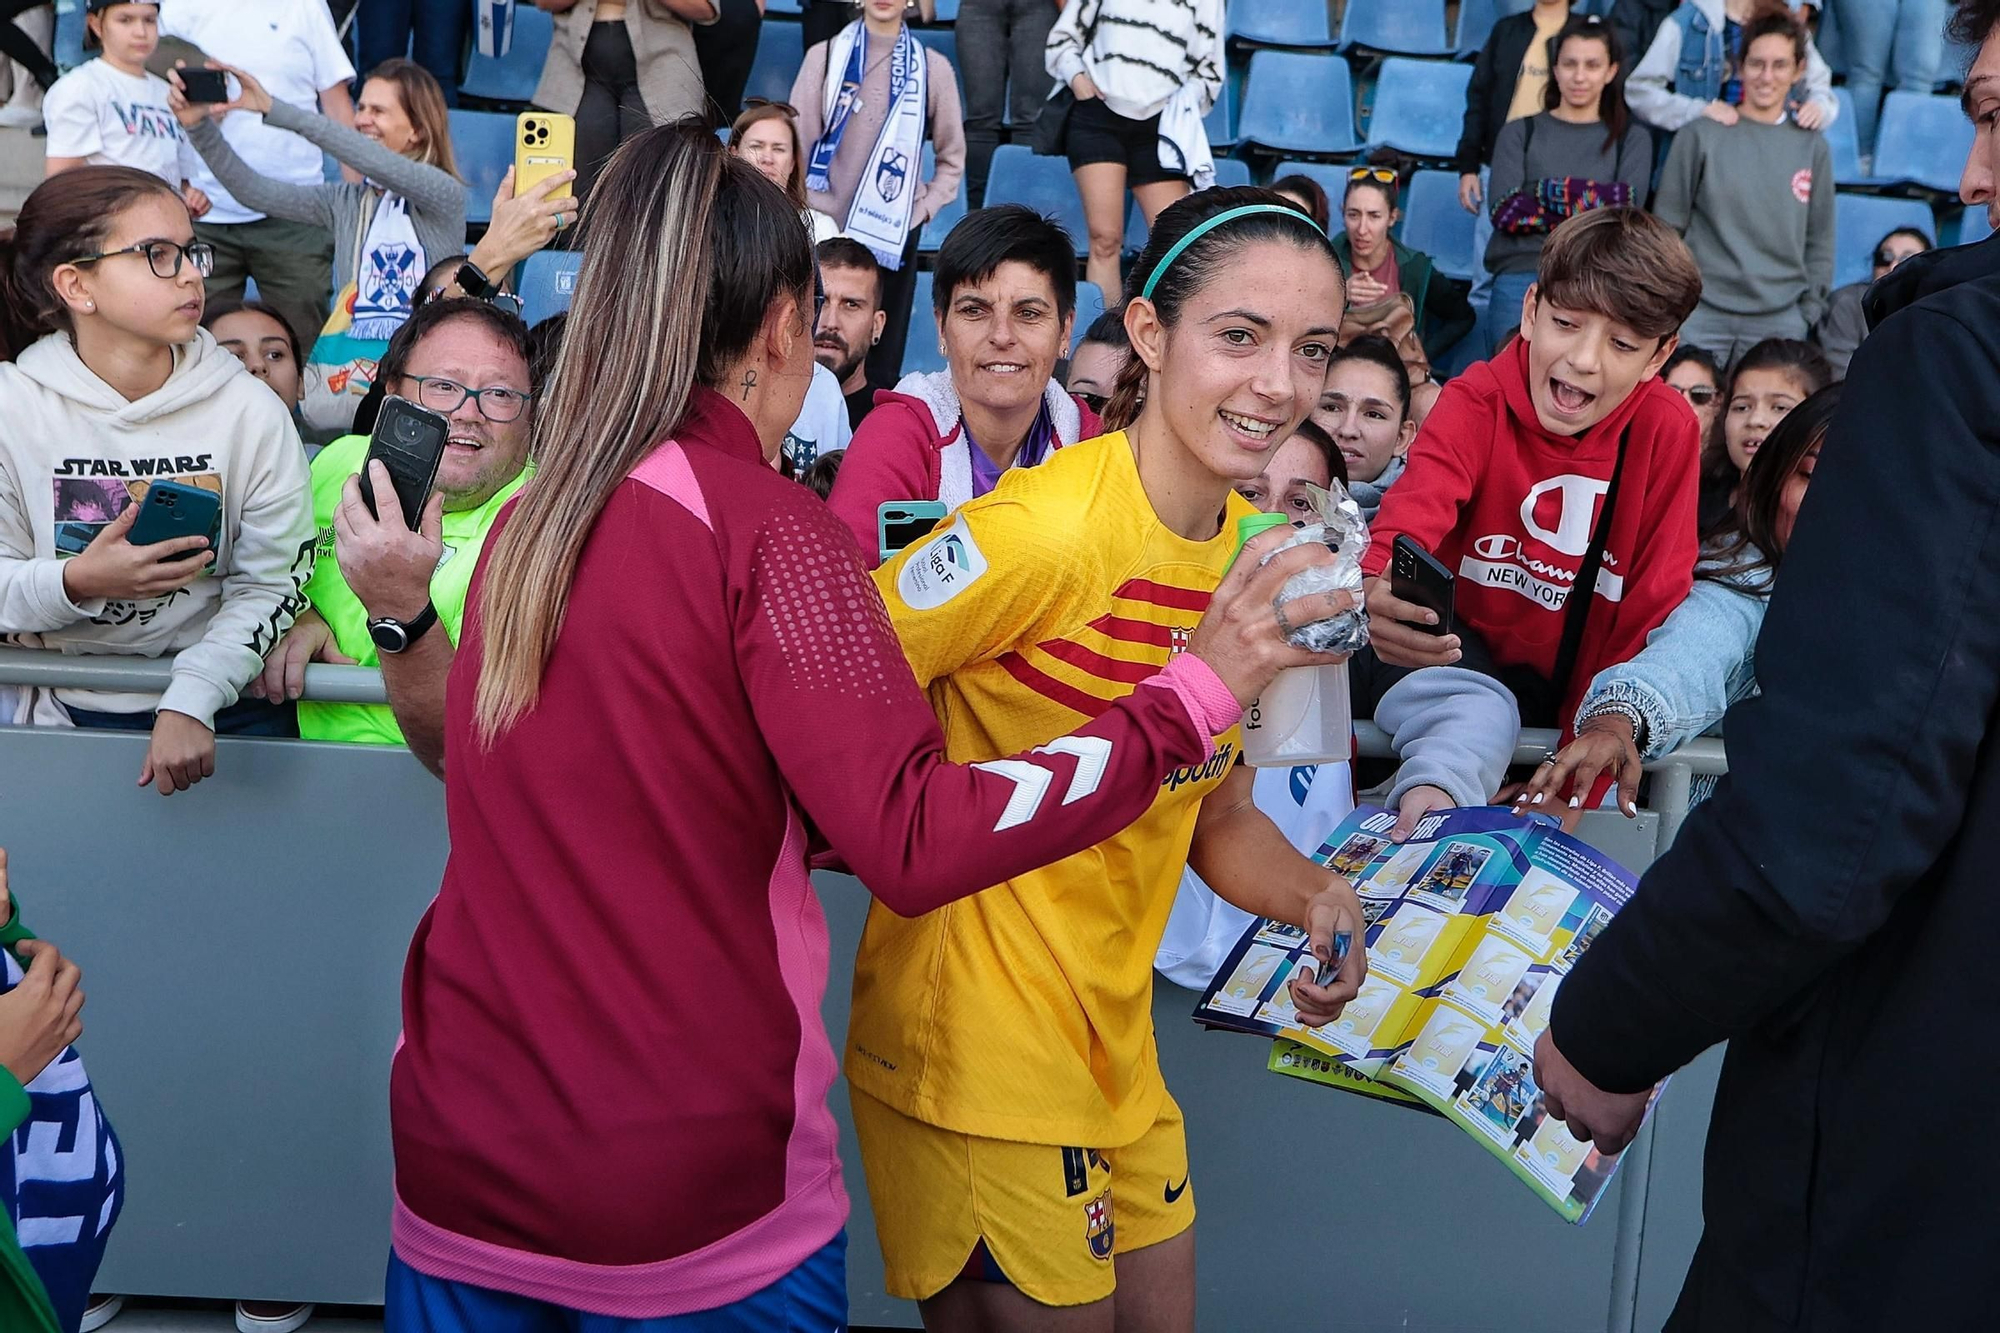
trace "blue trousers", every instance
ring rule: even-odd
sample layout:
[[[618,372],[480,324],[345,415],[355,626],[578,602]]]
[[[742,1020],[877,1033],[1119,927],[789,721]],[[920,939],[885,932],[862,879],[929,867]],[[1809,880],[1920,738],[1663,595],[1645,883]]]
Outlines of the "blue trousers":
[[[847,1318],[845,1262],[846,1237],[844,1231],[799,1266],[769,1286],[729,1306],[701,1312],[648,1319],[629,1319],[586,1313],[537,1300],[420,1274],[391,1253],[386,1286],[385,1333],[845,1333]]]
[[[471,6],[468,0],[361,0],[357,19],[359,46],[359,75],[364,79],[378,65],[389,58],[409,56],[439,80],[448,106],[457,106]]]
[[[1943,52],[1943,32],[1949,7],[1946,0],[1832,0],[1848,65],[1847,85],[1854,103],[1860,152],[1873,153],[1884,87],[1893,54],[1898,89],[1930,94],[1939,78]]]

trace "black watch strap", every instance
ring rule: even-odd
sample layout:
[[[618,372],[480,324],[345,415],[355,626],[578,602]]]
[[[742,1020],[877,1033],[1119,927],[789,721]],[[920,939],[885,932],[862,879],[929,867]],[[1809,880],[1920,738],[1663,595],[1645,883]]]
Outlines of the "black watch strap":
[[[491,300],[500,290],[497,284],[468,259],[462,263],[456,274],[455,282],[466,295],[481,300]]]
[[[392,654],[404,652],[415,643],[438,622],[438,613],[434,605],[428,602],[421,612],[407,623],[386,617],[371,619],[367,624],[372,641],[381,652]]]

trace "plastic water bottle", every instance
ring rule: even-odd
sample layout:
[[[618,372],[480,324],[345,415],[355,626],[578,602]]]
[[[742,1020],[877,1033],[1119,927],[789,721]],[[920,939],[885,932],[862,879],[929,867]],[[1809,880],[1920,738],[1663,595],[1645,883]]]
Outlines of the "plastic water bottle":
[[[1347,761],[1352,757],[1352,720],[1347,668],[1345,662],[1328,666],[1292,668],[1280,671],[1269,687],[1247,707],[1242,722],[1245,760],[1254,767],[1285,767]],[[1284,515],[1260,514],[1238,519],[1239,548],[1258,533],[1290,522]]]

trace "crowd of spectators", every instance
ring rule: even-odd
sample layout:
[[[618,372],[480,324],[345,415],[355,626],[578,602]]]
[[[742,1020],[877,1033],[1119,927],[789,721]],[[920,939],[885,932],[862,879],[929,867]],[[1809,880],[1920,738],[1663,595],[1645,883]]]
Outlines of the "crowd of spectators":
[[[631,415],[592,406],[592,424],[627,431],[671,398],[718,454],[753,455],[818,496],[810,512],[888,592],[910,587],[877,526],[885,505],[934,502],[960,532],[1005,529],[1006,504],[1131,455],[1102,442],[1181,429],[1206,405],[1259,467],[1191,447],[1172,486],[1147,470],[1115,482],[1135,505],[1179,503],[1204,605],[1224,574],[1208,496],[1308,523],[1327,489],[1353,495],[1372,530],[1362,569],[1374,643],[1354,664],[1355,711],[1390,730],[1397,762],[1377,775],[1342,762],[1243,794],[1307,853],[1372,781],[1402,817],[1487,800],[1636,812],[1643,765],[1710,729],[1757,688],[1753,646],[1854,357],[1869,335],[1866,282],[1834,287],[1834,75],[1814,43],[1812,8],[1768,0],[1621,0],[1603,17],[1547,0],[1497,22],[1475,60],[1452,166],[1475,229],[1476,281],[1454,279],[1399,234],[1414,162],[1390,152],[1256,188],[1219,188],[1203,124],[1227,77],[1222,0],[962,0],[958,67],[918,37],[932,12],[901,0],[808,0],[805,55],[786,103],[742,96],[761,6],[756,0],[539,0],[555,30],[534,106],[576,118],[574,168],[519,192],[509,171],[475,235],[450,131],[470,13],[463,0],[358,0],[350,44],[325,0],[264,0],[269,23],[242,23],[238,0],[86,0],[88,61],[60,73],[32,6],[0,0],[0,48],[18,64],[0,126],[46,125],[46,169],[0,249],[0,636],[52,652],[173,657],[165,694],[0,690],[0,721],[149,732],[140,783],[180,793],[214,773],[217,734],[405,745],[442,778],[451,746],[445,685],[473,620],[487,539],[554,458],[550,489],[606,484],[579,471],[585,374],[617,376]],[[1195,335],[1183,309],[1256,247],[1295,261],[1324,298],[1287,371],[1311,396],[1261,417],[1188,359],[1197,335],[1211,363],[1257,355],[1264,326]],[[603,365],[566,350],[566,316],[526,324],[516,276],[530,256],[581,243],[578,306],[618,307],[603,234],[631,243],[630,274],[712,286],[654,301],[661,390],[600,324],[587,334]],[[1841,19],[1859,144],[1870,153],[1891,52],[1900,85],[1930,91],[1939,76],[1944,0],[1826,0]],[[405,515],[381,466],[361,467],[386,395],[439,412],[450,432],[428,505]],[[1183,879],[1157,960],[1167,975],[1194,978],[1241,925],[1208,886],[1257,906],[1234,866]],[[996,149],[1031,130],[1039,152],[1068,159],[1087,234],[989,194]],[[962,606],[968,640],[932,643],[923,683],[938,699],[991,658],[1046,650],[1053,636],[1004,635]],[[213,531],[141,547],[127,540],[163,483],[220,498]],[[904,374],[926,228],[962,195],[971,206],[928,261],[929,298],[942,370]],[[1458,576],[1452,619],[1404,599],[1387,575],[1400,536]],[[391,705],[324,704],[302,698],[308,663],[379,666]],[[533,520],[571,557],[559,578],[517,551],[522,586],[597,587],[576,565],[583,527],[545,506]],[[1881,237],[1871,282],[1933,248],[1917,227]],[[1506,779],[1521,726],[1560,732],[1550,763]],[[239,1327],[285,1333],[311,1310],[246,1302]],[[590,445],[623,478],[657,439]],[[913,654],[928,621],[891,597],[888,621]],[[732,209],[745,234],[719,243],[698,203]],[[1153,236],[1127,272],[1126,231],[1134,204]],[[188,72],[221,73],[226,101],[191,98]],[[1110,300],[1080,328],[1079,278]],[[647,482],[685,501],[684,461]],[[664,164],[653,174],[620,145],[641,135]],[[105,1297],[76,1317],[96,1328],[117,1312]],[[2000,213],[1990,180],[1965,202]],[[723,328],[732,362],[701,341]]]

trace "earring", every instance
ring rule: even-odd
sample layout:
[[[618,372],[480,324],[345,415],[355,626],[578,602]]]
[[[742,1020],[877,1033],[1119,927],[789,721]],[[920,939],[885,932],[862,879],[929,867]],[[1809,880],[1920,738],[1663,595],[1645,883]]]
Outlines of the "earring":
[[[94,312],[95,308],[95,304],[94,300],[86,301],[86,310]]]

